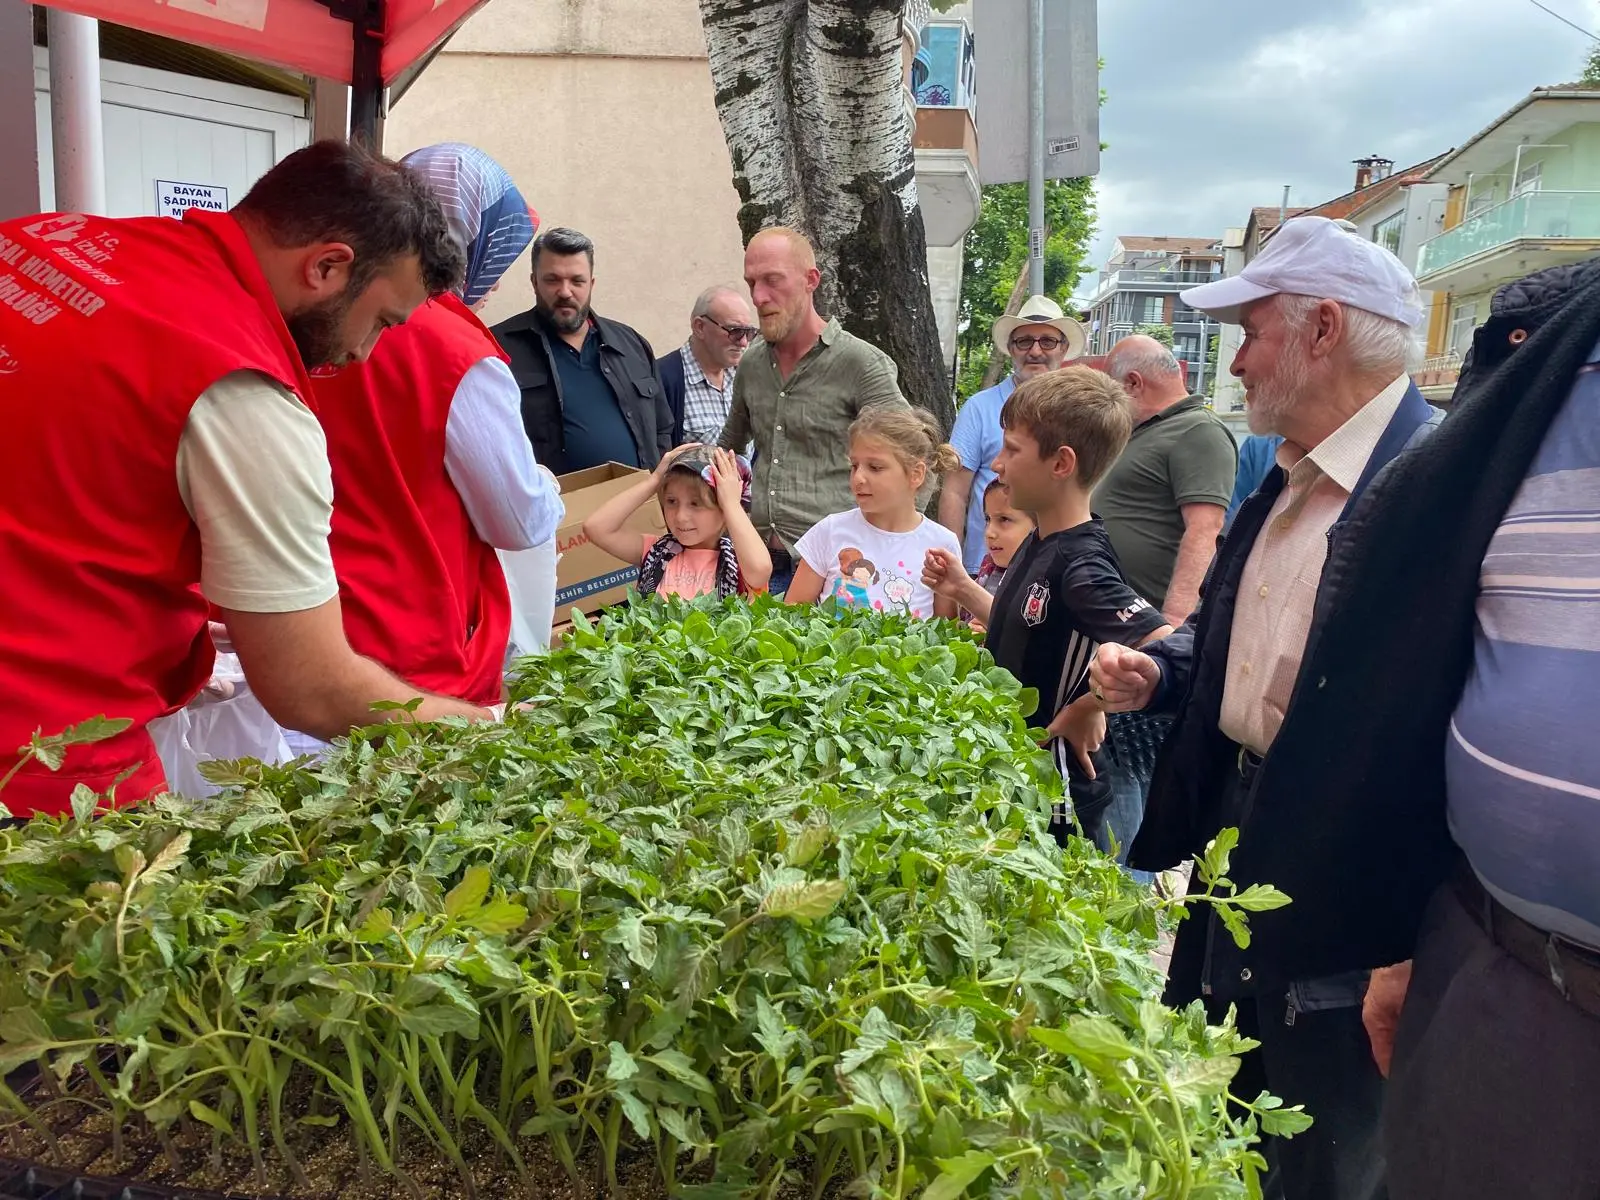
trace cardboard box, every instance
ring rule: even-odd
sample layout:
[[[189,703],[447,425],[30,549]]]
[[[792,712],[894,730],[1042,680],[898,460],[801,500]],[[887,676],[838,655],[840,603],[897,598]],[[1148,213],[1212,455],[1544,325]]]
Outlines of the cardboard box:
[[[610,556],[590,543],[582,532],[582,523],[607,501],[634,486],[648,472],[612,462],[559,477],[566,515],[556,534],[557,554],[555,621],[558,626],[568,622],[573,607],[587,614],[622,601],[637,579],[637,568]],[[641,539],[646,535],[663,536],[666,528],[657,498],[653,495],[629,520],[625,528],[638,532]]]

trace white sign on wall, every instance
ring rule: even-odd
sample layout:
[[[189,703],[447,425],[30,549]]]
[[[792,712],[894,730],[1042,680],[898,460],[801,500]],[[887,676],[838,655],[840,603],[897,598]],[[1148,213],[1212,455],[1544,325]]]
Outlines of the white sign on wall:
[[[228,211],[230,207],[227,188],[215,185],[161,180],[156,180],[158,215],[181,219],[185,211],[191,208],[220,212]]]

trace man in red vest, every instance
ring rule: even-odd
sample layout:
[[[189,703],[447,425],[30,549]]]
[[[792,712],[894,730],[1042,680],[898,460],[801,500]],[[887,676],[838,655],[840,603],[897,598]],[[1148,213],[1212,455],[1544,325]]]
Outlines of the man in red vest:
[[[331,540],[347,637],[354,648],[422,687],[489,705],[500,702],[511,623],[511,601],[496,549],[524,550],[551,540],[564,513],[554,476],[539,469],[522,424],[520,390],[497,342],[473,313],[535,237],[536,219],[505,170],[475,147],[449,142],[414,152],[402,161],[432,189],[467,257],[467,269],[458,289],[437,296],[379,344],[369,360],[316,382],[319,415],[327,436],[336,498]],[[297,749],[316,749],[290,736]]]
[[[423,693],[348,646],[328,540],[332,495],[329,463],[307,368],[363,361],[383,331],[459,281],[464,258],[434,197],[412,171],[344,144],[324,141],[297,153],[267,173],[230,214],[190,211],[183,220],[54,214],[0,223],[0,676],[0,780],[11,773],[36,730],[49,735],[99,714],[132,720],[126,733],[68,751],[58,773],[24,760],[0,798],[15,815],[66,812],[76,783],[124,802],[146,797],[164,782],[146,724],[184,705],[208,679],[214,652],[206,621],[210,605],[219,609],[257,697],[279,723],[326,738],[372,722],[374,703],[416,704],[416,719],[492,717],[482,706]]]

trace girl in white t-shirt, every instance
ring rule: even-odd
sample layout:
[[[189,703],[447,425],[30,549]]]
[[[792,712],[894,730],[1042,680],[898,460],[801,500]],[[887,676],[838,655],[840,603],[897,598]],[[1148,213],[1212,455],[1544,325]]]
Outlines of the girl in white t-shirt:
[[[877,407],[866,410],[849,429],[851,485],[857,508],[826,517],[799,539],[795,549],[800,560],[785,599],[792,604],[819,603],[827,600],[920,618],[957,616],[954,602],[936,595],[922,583],[922,563],[928,550],[938,548],[960,555],[958,536],[920,513],[916,496],[931,474],[941,474],[961,464],[954,448],[940,441],[938,421],[926,410]]]

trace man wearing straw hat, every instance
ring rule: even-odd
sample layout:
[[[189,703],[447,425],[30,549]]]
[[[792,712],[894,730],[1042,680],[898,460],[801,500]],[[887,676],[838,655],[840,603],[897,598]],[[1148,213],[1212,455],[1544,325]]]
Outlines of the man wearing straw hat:
[[[1045,296],[1034,296],[1025,301],[1018,314],[1000,317],[993,326],[992,336],[995,349],[1012,360],[1012,373],[998,385],[972,395],[960,410],[950,440],[961,459],[961,466],[946,475],[939,504],[939,521],[962,539],[964,564],[969,574],[977,573],[985,552],[983,495],[995,475],[992,464],[1001,447],[1000,411],[1018,383],[1061,367],[1064,362],[1080,356],[1086,344],[1082,324],[1064,314],[1059,305]]]

